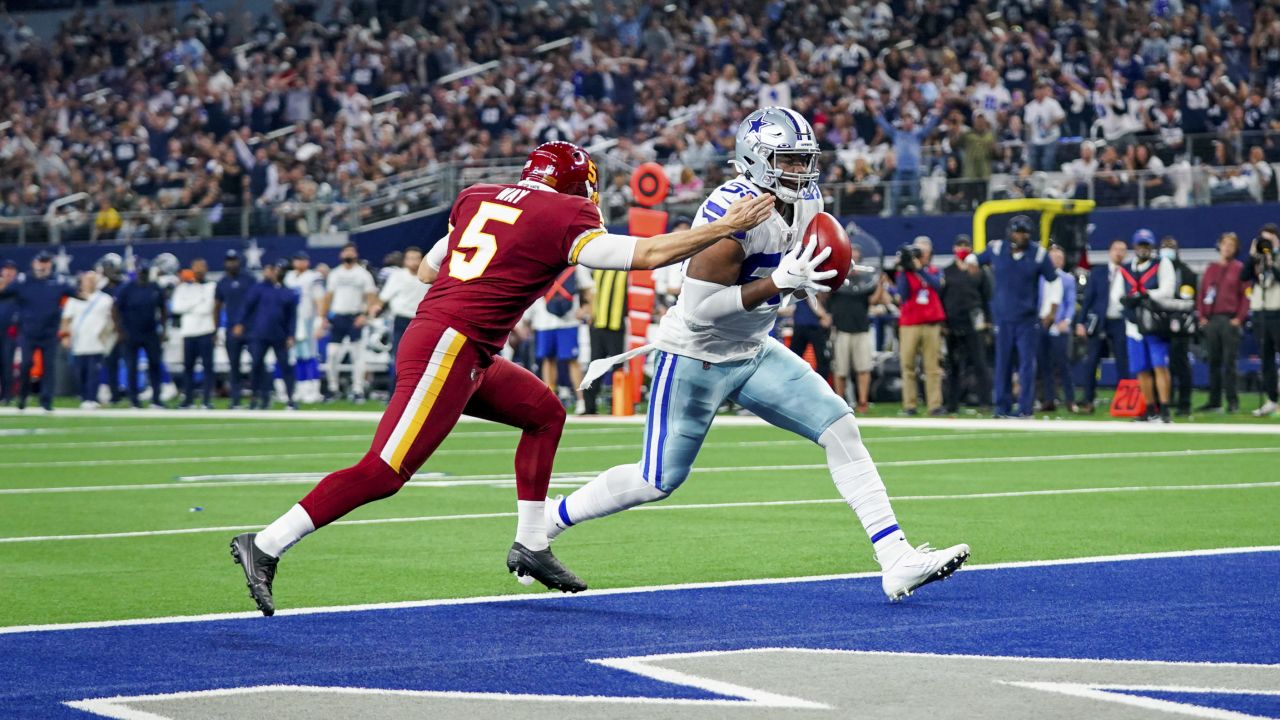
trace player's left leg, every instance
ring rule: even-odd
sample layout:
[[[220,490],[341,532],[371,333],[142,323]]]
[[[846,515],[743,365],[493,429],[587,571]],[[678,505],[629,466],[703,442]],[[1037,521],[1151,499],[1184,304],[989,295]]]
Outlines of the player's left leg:
[[[251,595],[264,615],[274,613],[272,586],[278,557],[307,535],[363,505],[396,493],[430,456],[455,425],[481,378],[482,351],[458,332],[444,325],[424,322],[411,327],[404,338],[406,352],[401,355],[402,370],[397,387],[379,423],[371,448],[356,465],[330,474],[283,515],[258,534],[247,533],[232,539],[232,555],[244,568]]]
[[[515,452],[518,521],[515,539],[508,556],[508,569],[519,578],[534,578],[551,588],[571,592],[585,590],[587,585],[559,562],[549,550],[545,514],[545,503],[555,455],[565,422],[565,411],[559,400],[540,379],[527,370],[503,358],[496,358],[491,366],[485,370],[484,376],[465,409],[465,414],[520,428],[523,434]]]
[[[882,587],[891,600],[900,599],[922,585],[948,577],[968,559],[969,547],[961,544],[938,551],[910,547],[896,519],[883,482],[861,436],[849,406],[807,364],[774,340],[769,340],[758,358],[755,370],[736,393],[736,398],[743,406],[771,424],[807,438],[824,448],[832,478],[838,490],[862,523],[882,568]]]
[[[629,508],[663,499],[680,486],[687,477],[718,409],[724,400],[750,370],[751,360],[717,364],[704,363],[692,358],[660,351],[657,356],[649,397],[649,406],[641,462],[612,467],[566,498],[558,498],[548,506],[548,537],[553,539],[569,527],[620,512]]]

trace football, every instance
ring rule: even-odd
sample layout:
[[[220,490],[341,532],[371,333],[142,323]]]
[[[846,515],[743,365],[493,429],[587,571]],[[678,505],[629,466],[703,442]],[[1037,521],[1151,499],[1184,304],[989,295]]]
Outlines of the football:
[[[831,248],[831,253],[818,269],[823,271],[834,270],[838,274],[822,282],[833,290],[841,286],[849,273],[851,262],[851,245],[845,230],[836,218],[825,212],[820,212],[809,223],[801,240],[807,244],[811,239],[817,242],[817,253],[821,252],[823,248]]]

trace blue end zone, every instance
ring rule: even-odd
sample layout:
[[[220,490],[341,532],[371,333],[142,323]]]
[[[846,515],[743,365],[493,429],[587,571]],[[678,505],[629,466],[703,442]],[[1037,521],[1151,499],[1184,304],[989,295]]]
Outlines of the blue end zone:
[[[87,717],[58,703],[82,698],[277,684],[583,695],[635,695],[696,698],[713,697],[704,692],[586,663],[585,659],[777,646],[991,655],[1280,664],[1280,597],[1273,588],[1280,573],[1280,553],[1267,552],[965,572],[900,604],[887,604],[876,578],[555,598],[528,602],[505,602],[0,635],[0,717]]]

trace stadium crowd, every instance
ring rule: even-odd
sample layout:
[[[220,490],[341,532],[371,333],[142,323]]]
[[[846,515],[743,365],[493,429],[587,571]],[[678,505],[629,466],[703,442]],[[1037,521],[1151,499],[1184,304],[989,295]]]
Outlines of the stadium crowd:
[[[342,211],[319,217],[305,210],[311,203],[358,203],[385,178],[447,164],[519,157],[539,141],[565,138],[586,146],[615,141],[608,156],[625,168],[650,159],[672,166],[678,201],[719,182],[739,118],[757,106],[790,105],[810,119],[830,157],[824,178],[847,212],[902,212],[920,208],[926,195],[937,209],[963,210],[991,191],[1001,195],[1093,193],[1104,206],[1157,200],[1186,203],[1186,162],[1215,166],[1202,181],[1215,202],[1274,197],[1275,130],[1280,102],[1280,21],[1275,2],[1046,3],[1014,2],[720,2],[685,0],[663,6],[621,2],[474,3],[454,0],[426,4],[275,2],[271,12],[230,17],[194,6],[179,17],[164,3],[139,18],[122,11],[72,14],[55,37],[39,37],[18,17],[0,17],[0,100],[8,120],[0,140],[0,222],[12,227],[15,217],[44,215],[56,199],[83,192],[89,199],[60,208],[73,230],[103,237],[198,235],[239,231],[237,208],[255,207],[253,217],[284,221],[291,233],[348,227],[360,219]],[[548,50],[542,44],[565,39],[569,44]]]

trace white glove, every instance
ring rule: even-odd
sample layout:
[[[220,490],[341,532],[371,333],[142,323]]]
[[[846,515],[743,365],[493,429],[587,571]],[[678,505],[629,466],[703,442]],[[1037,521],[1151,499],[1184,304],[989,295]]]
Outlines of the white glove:
[[[811,241],[806,244],[799,243],[781,259],[779,266],[771,275],[771,279],[779,289],[802,290],[810,292],[827,292],[831,289],[820,282],[838,274],[836,270],[819,271],[815,269],[831,254],[831,248],[825,248],[815,256],[816,242]]]

